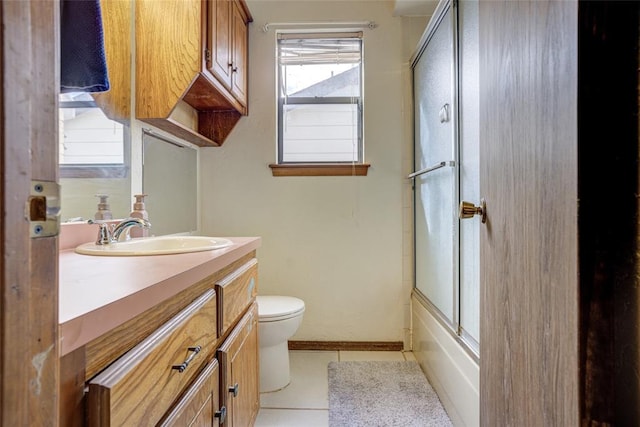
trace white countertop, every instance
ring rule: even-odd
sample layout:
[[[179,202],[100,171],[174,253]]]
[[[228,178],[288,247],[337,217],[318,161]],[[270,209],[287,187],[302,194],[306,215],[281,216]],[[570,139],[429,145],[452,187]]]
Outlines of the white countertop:
[[[209,251],[170,255],[115,257],[82,255],[75,253],[73,249],[61,250],[59,257],[59,316],[60,356],[65,355],[125,322],[160,303],[256,249],[260,246],[261,239],[257,237],[227,237],[235,244],[225,248]]]

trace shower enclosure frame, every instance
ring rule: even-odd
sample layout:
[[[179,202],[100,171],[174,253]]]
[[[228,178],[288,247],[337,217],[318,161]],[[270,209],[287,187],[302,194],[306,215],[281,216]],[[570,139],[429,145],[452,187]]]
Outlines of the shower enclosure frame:
[[[453,159],[440,159],[446,162],[453,160],[453,205],[457,206],[461,198],[460,137],[460,88],[461,84],[460,67],[459,7],[458,0],[447,0],[439,3],[418,44],[418,48],[411,59],[411,72],[414,89],[416,80],[415,68],[437,31],[446,18],[451,20],[451,39],[452,43],[451,56],[452,65],[451,86],[451,134]],[[460,249],[462,244],[460,221],[457,217],[457,208],[450,214],[455,217],[453,221],[452,250],[452,262],[451,269],[453,283],[451,283],[452,315],[450,319],[418,286],[417,218],[418,200],[414,173],[412,177],[413,199],[413,246],[414,268],[413,272],[414,288],[413,292],[416,297],[474,360],[479,361],[479,341],[464,329],[461,323],[461,262]],[[413,140],[414,168],[416,168],[416,150],[419,144],[416,137],[416,96],[415,88],[412,92],[414,109]]]

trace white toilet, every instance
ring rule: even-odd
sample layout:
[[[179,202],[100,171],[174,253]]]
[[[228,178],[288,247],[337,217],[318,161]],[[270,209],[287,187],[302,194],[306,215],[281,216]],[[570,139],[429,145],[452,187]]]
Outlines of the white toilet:
[[[287,386],[290,381],[290,375],[288,345],[288,339],[293,336],[301,324],[305,307],[304,301],[295,297],[283,296],[265,296],[257,295],[259,319],[259,347],[260,369],[260,392],[276,391]]]

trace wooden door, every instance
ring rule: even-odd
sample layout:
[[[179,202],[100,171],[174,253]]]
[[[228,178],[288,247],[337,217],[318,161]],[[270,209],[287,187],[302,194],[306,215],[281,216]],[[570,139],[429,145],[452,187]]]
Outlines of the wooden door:
[[[480,424],[487,426],[579,426],[579,348],[577,242],[577,41],[578,5],[575,1],[534,1],[488,1],[480,3],[480,189],[487,202],[488,221],[481,229],[480,264],[481,268]]]
[[[32,426],[53,425],[58,418],[58,296],[57,237],[30,238],[31,227],[25,214],[34,180],[52,182],[57,182],[57,118],[59,22],[59,2],[3,1],[0,5],[0,52],[2,68],[2,83],[0,87],[2,131],[0,136],[2,168],[1,227],[2,245],[0,260],[2,267],[2,289],[0,327],[0,343],[2,388],[0,394],[0,426]]]

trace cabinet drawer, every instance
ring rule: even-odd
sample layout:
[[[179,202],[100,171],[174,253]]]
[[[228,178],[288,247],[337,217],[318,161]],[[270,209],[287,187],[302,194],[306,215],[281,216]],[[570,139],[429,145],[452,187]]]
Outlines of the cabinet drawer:
[[[137,426],[154,425],[158,422],[183,390],[188,386],[204,364],[211,359],[216,341],[216,326],[217,320],[215,290],[209,290],[90,381],[88,400],[90,425],[133,425]]]
[[[257,294],[257,259],[254,258],[249,261],[227,276],[215,283],[218,305],[218,336],[222,337],[229,327],[235,323],[246,309],[253,301]]]
[[[203,371],[162,421],[158,425],[161,427],[178,427],[187,426],[191,427],[218,426],[220,421],[224,422],[223,414],[226,414],[226,408],[223,413],[219,411],[219,366],[217,360],[213,359],[204,369]]]

